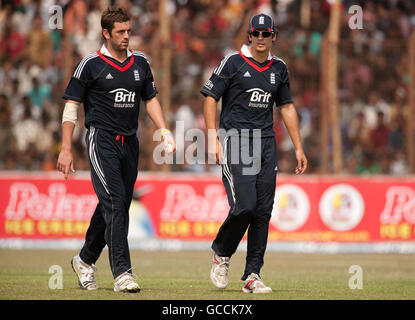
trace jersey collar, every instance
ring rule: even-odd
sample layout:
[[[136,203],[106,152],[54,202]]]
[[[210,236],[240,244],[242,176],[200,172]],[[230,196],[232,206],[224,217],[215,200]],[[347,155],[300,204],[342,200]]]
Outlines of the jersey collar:
[[[253,58],[252,55],[249,50],[249,47],[245,45],[244,44],[239,52],[239,53],[241,56],[246,62],[247,63],[255,69],[260,72],[262,72],[266,70],[270,67],[274,60],[272,55],[271,55],[269,51],[268,55],[268,62],[265,66],[261,67],[259,66],[249,59],[249,58]]]
[[[115,68],[122,72],[126,71],[128,69],[133,65],[134,61],[134,56],[132,50],[127,49],[127,61],[130,57],[130,61],[123,67],[120,66],[116,63],[107,58],[108,57],[109,57],[113,58],[105,46],[104,44],[98,52],[97,50],[97,54],[106,62]]]
[[[113,58],[112,56],[106,47],[105,44],[103,44],[100,50],[101,53],[106,56]],[[127,48],[127,58],[128,58],[132,55],[132,51]]]
[[[244,44],[241,48],[241,52],[244,56],[249,58],[253,58],[251,53],[249,49],[251,47]],[[268,52],[268,56],[267,60],[269,60],[273,59],[273,57],[271,53],[271,51]]]

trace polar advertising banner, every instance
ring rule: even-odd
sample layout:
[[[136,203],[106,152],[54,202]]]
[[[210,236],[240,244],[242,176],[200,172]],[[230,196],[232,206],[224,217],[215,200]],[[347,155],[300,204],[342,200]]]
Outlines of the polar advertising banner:
[[[277,185],[269,231],[269,242],[288,242],[305,241],[325,243],[331,242],[348,243],[392,242],[396,241],[410,242],[415,240],[415,178],[367,177],[313,177],[279,176],[277,180]],[[0,239],[83,239],[98,201],[88,175],[75,176],[65,181],[59,176],[7,174],[0,176]],[[228,200],[220,178],[209,176],[161,176],[141,175],[137,181],[130,209],[130,220],[129,239],[147,239],[212,240],[229,210]]]

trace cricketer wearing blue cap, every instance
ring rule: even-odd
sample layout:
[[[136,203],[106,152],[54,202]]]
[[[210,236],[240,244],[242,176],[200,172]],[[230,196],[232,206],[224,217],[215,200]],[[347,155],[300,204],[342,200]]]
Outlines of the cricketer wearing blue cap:
[[[230,259],[247,230],[247,251],[245,271],[241,279],[244,283],[242,290],[246,292],[271,292],[272,290],[263,283],[259,275],[262,267],[267,242],[269,222],[274,201],[277,169],[277,157],[275,135],[273,128],[273,106],[280,108],[282,119],[294,144],[297,163],[295,174],[303,174],[307,167],[307,160],[303,150],[299,129],[298,118],[291,96],[287,66],[283,60],[271,54],[271,48],[277,37],[277,33],[273,19],[266,14],[259,14],[252,17],[249,24],[248,35],[249,45],[243,45],[241,49],[226,56],[215,70],[200,92],[205,96],[204,113],[206,125],[209,132],[208,142],[209,154],[217,163],[222,165],[222,179],[228,198],[230,209],[228,216],[220,228],[212,245],[213,253],[213,265],[211,271],[211,280],[216,287],[225,289],[228,284],[228,271]],[[222,99],[219,129],[226,132],[222,141],[217,133],[216,120],[217,102]],[[244,159],[252,160],[249,164]]]

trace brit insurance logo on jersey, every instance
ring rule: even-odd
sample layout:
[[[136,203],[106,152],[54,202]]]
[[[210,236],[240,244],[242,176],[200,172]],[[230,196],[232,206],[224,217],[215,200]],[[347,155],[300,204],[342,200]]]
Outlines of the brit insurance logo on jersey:
[[[118,88],[108,92],[114,94],[114,107],[117,108],[133,108],[135,105],[135,97],[136,93],[132,91],[128,91],[127,89],[122,88]]]
[[[271,95],[271,93],[267,92],[262,89],[258,88],[254,88],[244,91],[251,94],[250,99],[250,101],[248,105],[249,107],[260,108],[268,108]]]

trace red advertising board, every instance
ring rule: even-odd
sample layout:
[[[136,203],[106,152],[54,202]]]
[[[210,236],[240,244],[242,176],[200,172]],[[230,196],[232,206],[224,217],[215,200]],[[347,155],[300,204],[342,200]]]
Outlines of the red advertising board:
[[[276,193],[269,231],[269,241],[296,241],[331,242],[370,242],[411,241],[415,240],[415,178],[366,177],[350,177],[278,176]],[[97,203],[97,199],[88,176],[74,177],[66,181],[57,176],[25,176],[21,174],[0,175],[0,239],[20,238],[25,239],[80,239],[84,236]],[[213,239],[222,222],[226,218],[229,208],[227,197],[220,179],[216,177],[202,176],[146,176],[139,176],[136,186],[136,195],[130,207],[130,236],[138,238],[143,237],[154,237],[164,239],[205,240]]]

